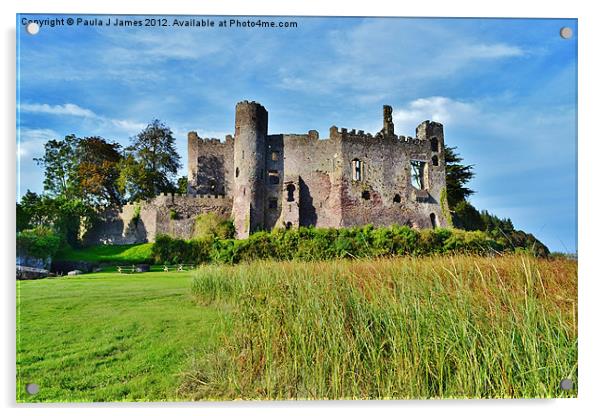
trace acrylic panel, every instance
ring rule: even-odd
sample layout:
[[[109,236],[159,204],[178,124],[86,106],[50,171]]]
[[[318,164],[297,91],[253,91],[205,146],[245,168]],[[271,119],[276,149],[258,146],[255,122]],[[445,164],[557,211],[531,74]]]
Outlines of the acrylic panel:
[[[59,402],[498,398],[556,398],[577,396],[577,19],[553,19],[82,15],[17,14],[17,357],[17,402]]]

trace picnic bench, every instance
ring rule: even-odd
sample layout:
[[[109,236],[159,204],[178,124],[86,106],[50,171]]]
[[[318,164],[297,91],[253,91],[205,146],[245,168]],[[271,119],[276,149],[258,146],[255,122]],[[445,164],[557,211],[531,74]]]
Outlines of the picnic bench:
[[[187,271],[195,269],[196,265],[192,264],[178,264],[174,265],[164,265],[163,267],[163,271],[167,272],[172,271],[179,271],[177,272]]]
[[[117,266],[117,271],[120,273],[135,273],[137,268],[136,266]]]

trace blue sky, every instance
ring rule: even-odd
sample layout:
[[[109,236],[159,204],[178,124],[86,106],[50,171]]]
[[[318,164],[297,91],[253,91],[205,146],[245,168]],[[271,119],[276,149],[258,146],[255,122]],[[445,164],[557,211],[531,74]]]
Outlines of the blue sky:
[[[124,144],[155,117],[167,123],[175,133],[183,163],[186,159],[186,132],[196,130],[200,136],[222,138],[233,131],[235,102],[245,99],[260,101],[269,111],[271,133],[302,133],[314,128],[325,138],[331,125],[377,132],[382,126],[382,104],[393,105],[396,133],[413,136],[415,127],[426,118],[444,123],[446,144],[456,147],[467,163],[475,165],[476,176],[469,186],[477,192],[470,200],[477,207],[511,219],[517,227],[533,233],[553,250],[576,252],[577,118],[577,24],[575,20],[499,19],[306,18],[279,17],[263,20],[296,21],[299,27],[286,29],[137,27],[43,27],[38,35],[30,37],[18,23],[18,123],[19,193],[42,190],[42,172],[31,159],[42,154],[44,141],[73,133],[79,136],[98,135]],[[569,25],[576,36],[566,41],[559,36],[559,28]]]

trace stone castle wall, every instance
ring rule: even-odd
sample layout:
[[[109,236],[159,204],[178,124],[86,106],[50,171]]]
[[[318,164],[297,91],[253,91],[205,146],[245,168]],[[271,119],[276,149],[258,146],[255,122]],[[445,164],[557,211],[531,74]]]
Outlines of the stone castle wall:
[[[127,205],[119,212],[107,213],[104,222],[89,233],[88,242],[122,244],[154,240],[158,234],[169,234],[176,237],[191,238],[194,232],[194,220],[199,214],[210,212],[233,219],[239,239],[256,230],[298,226],[343,227],[370,224],[381,226],[400,224],[420,228],[449,227],[440,202],[445,186],[444,137],[442,124],[426,121],[417,126],[415,138],[395,135],[391,106],[383,106],[383,129],[374,134],[332,126],[327,139],[320,139],[317,131],[311,130],[306,134],[268,134],[268,111],[258,103],[243,101],[236,105],[234,137],[227,135],[224,141],[200,138],[195,131],[188,134],[188,195],[162,195],[139,205]],[[420,166],[420,186],[413,180],[416,163]]]
[[[128,244],[148,242],[153,242],[158,234],[166,234],[180,238],[189,239],[193,237],[196,217],[200,214],[212,212],[226,218],[230,218],[232,203],[231,198],[220,195],[199,195],[195,196],[162,194],[151,201],[124,205],[121,211],[109,211],[105,213],[102,221],[88,232],[84,239],[86,244]]]

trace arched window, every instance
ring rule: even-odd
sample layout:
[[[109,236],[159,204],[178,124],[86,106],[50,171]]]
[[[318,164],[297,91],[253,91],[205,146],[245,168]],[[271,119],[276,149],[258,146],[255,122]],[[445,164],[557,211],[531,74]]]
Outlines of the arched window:
[[[296,188],[295,187],[293,184],[288,184],[286,188],[287,192],[287,202],[293,202],[294,200],[294,193]]]
[[[393,197],[393,202],[398,203],[402,202],[401,201],[401,198],[399,194],[395,194],[394,199]]]
[[[433,229],[437,228],[438,224],[437,223],[437,218],[435,213],[431,213],[430,215],[430,219],[431,223]]]
[[[352,176],[353,180],[360,181],[363,179],[363,161],[362,163],[358,158],[352,160]]]
[[[439,164],[439,160],[437,156],[435,154],[432,158],[432,162],[433,166],[438,166]]]
[[[235,172],[235,177],[238,177],[239,175],[239,169],[237,166]]]
[[[430,139],[430,143],[431,149],[433,152],[438,152],[439,150],[439,142],[437,138],[438,137],[433,137]]]

